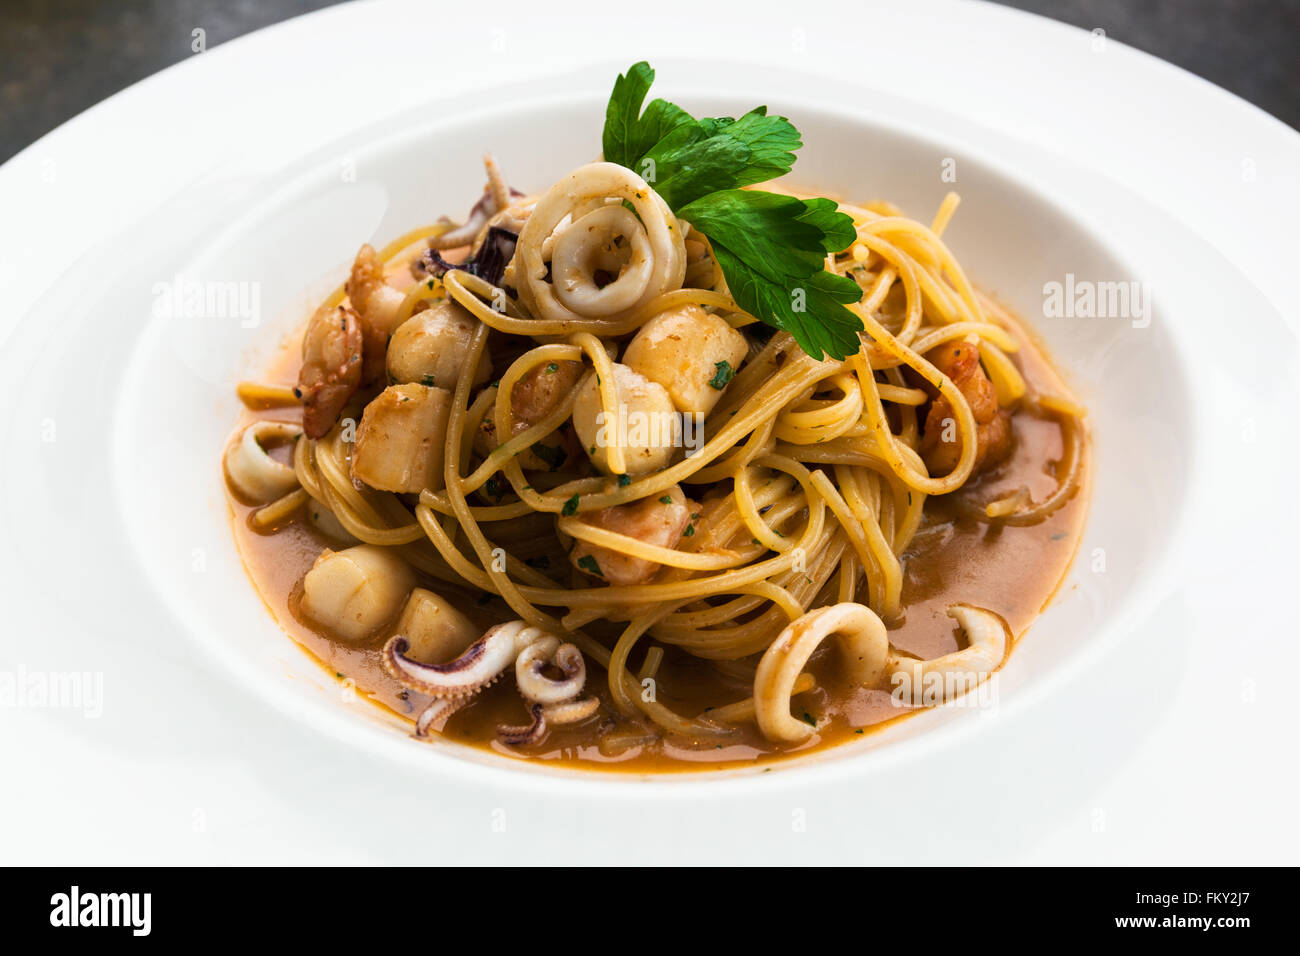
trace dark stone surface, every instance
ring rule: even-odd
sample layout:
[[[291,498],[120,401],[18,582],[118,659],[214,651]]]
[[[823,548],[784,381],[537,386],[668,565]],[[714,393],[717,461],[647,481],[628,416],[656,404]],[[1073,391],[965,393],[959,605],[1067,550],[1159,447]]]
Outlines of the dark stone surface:
[[[208,48],[244,33],[331,4],[328,0],[103,0],[0,0],[0,161],[5,160],[53,128],[128,85],[191,55],[191,30],[203,27]],[[1300,128],[1300,0],[1003,0],[1010,5],[1089,29],[1103,28],[1108,36],[1177,64],[1248,99],[1294,127]]]

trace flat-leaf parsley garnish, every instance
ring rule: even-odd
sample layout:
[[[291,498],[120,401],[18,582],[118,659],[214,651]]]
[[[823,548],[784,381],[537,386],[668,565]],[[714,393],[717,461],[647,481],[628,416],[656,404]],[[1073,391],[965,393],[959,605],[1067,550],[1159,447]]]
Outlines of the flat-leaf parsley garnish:
[[[861,319],[845,306],[861,299],[861,289],[853,279],[824,270],[826,255],[844,250],[857,238],[853,220],[828,199],[803,199],[743,188],[789,173],[801,142],[798,131],[785,117],[769,116],[762,106],[738,118],[696,118],[675,104],[656,98],[642,108],[655,74],[647,62],[639,62],[617,78],[608,103],[602,141],[605,159],[633,170],[650,182],[674,213],[708,238],[736,304],[769,326],[788,331],[804,351],[818,359],[827,354],[840,360],[860,350]]]

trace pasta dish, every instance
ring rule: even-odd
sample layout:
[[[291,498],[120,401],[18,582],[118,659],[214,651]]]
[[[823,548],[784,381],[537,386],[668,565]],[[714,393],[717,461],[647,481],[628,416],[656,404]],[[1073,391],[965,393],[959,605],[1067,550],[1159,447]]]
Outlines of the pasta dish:
[[[654,73],[638,63],[614,84],[598,158],[538,192],[517,191],[489,155],[484,189],[463,221],[440,219],[377,248],[362,244],[343,285],[308,319],[294,348],[239,392],[247,410],[223,457],[239,546],[255,583],[286,630],[359,693],[410,719],[415,737],[468,742],[522,758],[641,770],[696,768],[766,760],[845,741],[908,713],[980,692],[1056,589],[1075,551],[1086,509],[1087,417],[1028,330],[970,280],[942,237],[959,204],[950,193],[926,223],[883,201],[839,202],[773,184],[793,166],[799,131],[761,107],[739,118],[698,118],[666,100],[644,102]]]

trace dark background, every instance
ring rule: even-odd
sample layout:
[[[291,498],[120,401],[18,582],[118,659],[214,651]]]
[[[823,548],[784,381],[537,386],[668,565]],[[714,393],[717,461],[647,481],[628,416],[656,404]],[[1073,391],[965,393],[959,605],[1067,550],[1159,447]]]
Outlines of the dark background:
[[[204,27],[208,48],[269,24],[329,5],[328,0],[75,0],[0,0],[0,161],[4,161],[53,128],[115,92],[190,55],[190,30]],[[1295,128],[1300,128],[1300,0],[1004,0],[1007,4],[1088,29],[1103,28],[1107,36],[1177,64],[1249,100]],[[455,0],[441,0],[441,4],[456,7]]]

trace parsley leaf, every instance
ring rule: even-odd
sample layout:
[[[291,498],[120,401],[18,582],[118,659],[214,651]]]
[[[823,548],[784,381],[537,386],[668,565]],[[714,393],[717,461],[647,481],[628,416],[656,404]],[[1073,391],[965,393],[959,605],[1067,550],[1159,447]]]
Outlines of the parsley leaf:
[[[802,145],[797,129],[783,117],[767,116],[765,107],[759,107],[735,121],[729,118],[707,119],[677,126],[638,161],[635,170],[648,174],[647,180],[671,208],[676,209],[713,192],[764,182],[789,173],[795,161],[794,151]]]
[[[856,234],[850,217],[838,212],[834,202],[824,199],[802,200],[793,197],[750,190],[730,190],[710,194],[679,210],[679,215],[708,236],[731,293],[741,307],[765,323],[790,332],[802,349],[817,359],[827,354],[840,360],[860,349],[861,320],[844,305],[861,299],[861,289],[853,279],[823,270],[825,254],[850,246]]]
[[[678,106],[657,98],[641,109],[656,74],[644,60],[617,78],[608,103],[602,141],[605,160],[628,167],[645,178],[676,214],[709,240],[735,302],[766,325],[790,332],[802,349],[818,359],[827,354],[840,360],[860,350],[862,323],[845,305],[861,300],[862,290],[853,279],[825,271],[825,255],[845,250],[857,238],[853,221],[829,199],[809,200],[739,188],[764,182],[788,173],[802,144],[798,130],[783,117],[769,116],[762,106],[737,119],[725,117],[696,119]]]
[[[579,496],[576,492],[572,497],[566,500],[562,507],[561,512],[562,516],[571,516],[577,513],[579,505]]]
[[[577,566],[586,571],[597,576],[604,577],[596,559],[591,555],[584,555],[577,560]]]
[[[616,80],[608,103],[602,145],[605,160],[637,171],[637,161],[677,126],[696,122],[688,112],[662,99],[653,100],[642,114],[642,105],[655,76],[654,70],[643,60],[633,66]]]

